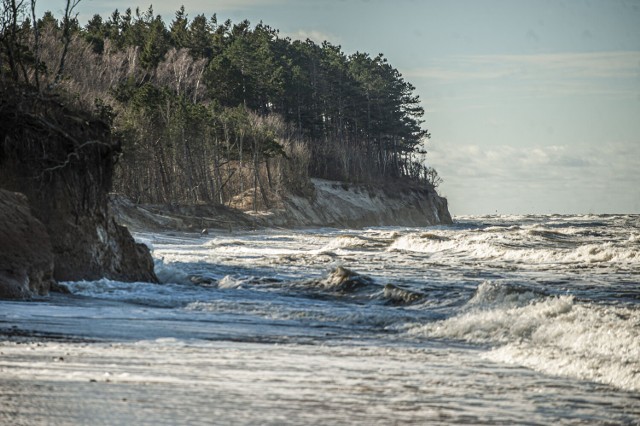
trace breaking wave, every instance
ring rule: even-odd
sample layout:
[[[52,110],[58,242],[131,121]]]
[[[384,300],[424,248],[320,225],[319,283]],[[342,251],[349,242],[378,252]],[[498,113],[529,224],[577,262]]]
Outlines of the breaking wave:
[[[580,263],[601,263],[605,262],[623,264],[640,265],[640,249],[631,235],[626,241],[583,243],[575,243],[569,240],[571,236],[561,232],[538,229],[533,229],[507,234],[488,232],[457,234],[453,236],[418,233],[411,233],[400,237],[393,242],[387,250],[392,251],[403,251],[421,253],[432,255],[453,255],[480,260],[493,260],[519,262],[532,264],[543,263],[563,264]],[[562,240],[548,243],[544,240]]]
[[[526,366],[545,373],[594,381],[633,391],[640,390],[640,313],[625,307],[602,306],[589,303],[579,303],[571,296],[550,296],[516,287],[486,282],[481,284],[473,297],[459,314],[448,319],[418,326],[411,327],[408,331],[410,335],[444,339],[450,339],[490,345],[491,349],[484,355],[490,360]]]

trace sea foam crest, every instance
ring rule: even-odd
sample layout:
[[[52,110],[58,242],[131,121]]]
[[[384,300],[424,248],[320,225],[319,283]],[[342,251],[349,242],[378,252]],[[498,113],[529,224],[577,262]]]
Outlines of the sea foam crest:
[[[172,283],[181,284],[189,284],[191,283],[189,275],[180,269],[170,264],[166,264],[163,259],[154,259],[154,271],[160,282],[164,284]]]
[[[321,254],[333,252],[333,251],[343,249],[362,249],[371,245],[375,245],[375,243],[365,238],[360,237],[351,235],[342,235],[331,239],[329,242],[319,249],[312,251],[312,253],[317,254]]]
[[[517,239],[513,236],[490,232],[483,232],[474,234],[461,234],[451,237],[428,234],[411,233],[397,239],[389,246],[388,251],[408,251],[436,255],[442,253],[452,253],[481,260],[513,261],[533,264],[538,263],[601,263],[605,262],[627,264],[640,264],[640,247],[634,244],[615,243],[611,242],[582,244],[567,248],[540,246],[536,246],[523,239]]]
[[[506,285],[497,283],[490,281],[484,281],[477,289],[473,296],[466,305],[466,309],[487,309],[497,307],[519,307],[527,305],[545,295],[540,292],[529,288],[511,285]]]
[[[432,255],[453,254],[476,259],[490,260],[495,259],[503,259],[507,253],[514,249],[506,249],[499,246],[498,242],[503,240],[503,236],[498,233],[482,233],[461,235],[455,235],[450,237],[431,233],[410,233],[395,240],[388,249],[388,251],[404,251],[422,253]]]
[[[97,298],[102,299],[117,300],[152,306],[163,307],[175,307],[194,296],[183,292],[181,287],[185,286],[174,284],[158,285],[153,283],[141,282],[122,282],[103,278],[103,279],[92,281],[83,281],[67,282],[63,283],[69,290],[72,294]]]
[[[460,314],[445,320],[411,328],[407,332],[413,335],[447,339],[462,340],[475,343],[489,344],[493,348],[484,355],[491,360],[521,365],[546,373],[599,382],[634,391],[640,390],[640,312],[622,307],[605,307],[592,304],[577,303],[572,296],[552,297],[518,291],[518,297],[513,297],[514,293],[509,290],[500,291],[498,285],[488,282],[482,284],[475,295]]]
[[[228,275],[227,275],[218,281],[218,288],[223,289],[232,289],[241,288],[245,284],[247,280],[242,279]]]
[[[129,294],[147,285],[147,283],[131,283],[112,280],[105,278],[92,281],[83,280],[70,282],[64,282],[65,287],[73,294],[87,296],[96,296],[109,295],[115,297],[122,294]]]
[[[566,259],[570,261],[582,261],[591,263],[600,262],[640,263],[640,250],[637,248],[623,247],[619,247],[608,241],[607,243],[582,245],[567,255]]]

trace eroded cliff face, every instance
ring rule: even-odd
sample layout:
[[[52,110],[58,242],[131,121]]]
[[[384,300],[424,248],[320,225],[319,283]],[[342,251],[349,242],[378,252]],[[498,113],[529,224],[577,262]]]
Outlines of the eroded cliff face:
[[[315,197],[288,196],[284,202],[284,210],[264,219],[276,226],[324,226],[347,227],[384,226],[423,226],[452,224],[452,220],[445,198],[439,196],[434,190],[402,182],[397,182],[384,185],[362,185],[316,179],[311,179],[315,189]]]
[[[54,258],[54,279],[61,281],[106,278],[127,281],[157,281],[149,251],[144,245],[137,244],[126,229],[115,222],[107,209],[107,195],[110,188],[114,165],[120,152],[120,143],[111,136],[109,126],[84,112],[68,109],[56,98],[47,98],[24,89],[14,89],[11,93],[3,92],[0,101],[0,187],[25,194],[28,199],[33,215],[43,223],[50,237]]]
[[[406,182],[396,182],[380,186],[349,184],[342,182],[312,179],[313,195],[287,195],[279,202],[280,207],[266,211],[252,212],[239,210],[217,205],[182,206],[174,205],[136,205],[122,196],[112,195],[111,200],[111,209],[120,222],[136,230],[176,230],[196,232],[209,228],[228,230],[264,227],[286,227],[290,228],[321,227],[356,228],[371,226],[412,226],[416,227],[452,224],[446,198],[441,197],[432,189]]]
[[[27,199],[23,194],[0,190],[0,298],[7,299],[25,299],[37,295],[47,294],[53,281],[54,260],[52,248],[47,230],[41,222],[31,215]]]

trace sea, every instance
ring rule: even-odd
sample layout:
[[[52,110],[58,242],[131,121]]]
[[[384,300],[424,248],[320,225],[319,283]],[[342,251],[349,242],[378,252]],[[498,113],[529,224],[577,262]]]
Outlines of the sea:
[[[30,302],[0,301],[0,425],[190,424],[264,425],[541,424],[640,424],[640,215],[456,216],[453,225],[420,228],[376,227],[361,229],[278,229],[209,233],[136,233],[135,238],[151,247],[160,284],[119,282],[106,279],[63,283],[71,294],[53,294]]]

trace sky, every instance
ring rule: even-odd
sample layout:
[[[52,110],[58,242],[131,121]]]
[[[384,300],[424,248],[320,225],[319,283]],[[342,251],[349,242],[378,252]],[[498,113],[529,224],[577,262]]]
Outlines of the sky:
[[[340,44],[347,54],[356,52],[381,53],[414,85],[425,109],[425,126],[433,137],[427,142],[428,162],[444,180],[438,191],[448,198],[452,215],[503,214],[552,214],[640,213],[640,0],[241,0],[182,0],[190,19],[200,13],[238,22],[246,18],[255,25],[260,21],[280,30],[281,36]],[[157,0],[152,3],[121,0],[82,0],[76,11],[83,25],[95,12],[107,17],[114,9],[139,8],[144,11],[152,4],[155,12],[170,22],[182,2]],[[38,1],[40,10],[50,9],[60,17],[63,0]]]

